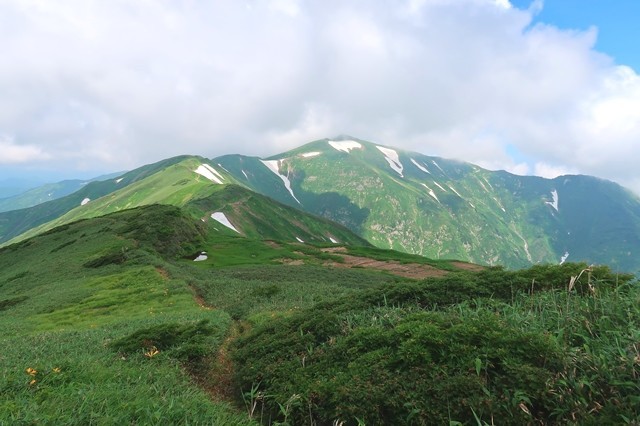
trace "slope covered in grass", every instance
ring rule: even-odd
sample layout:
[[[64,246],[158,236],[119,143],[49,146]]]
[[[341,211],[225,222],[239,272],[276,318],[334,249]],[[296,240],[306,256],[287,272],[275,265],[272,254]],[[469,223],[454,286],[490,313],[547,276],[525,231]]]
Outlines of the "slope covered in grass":
[[[236,383],[257,406],[262,417],[291,424],[430,424],[619,424],[638,421],[640,414],[639,353],[640,291],[630,276],[618,276],[601,267],[582,275],[570,292],[565,285],[587,266],[570,263],[561,267],[543,266],[517,272],[492,269],[474,273],[456,273],[415,283],[398,283],[364,291],[259,325],[237,342],[235,355],[237,364]]]
[[[129,185],[145,179],[171,166],[193,157],[180,156],[147,165],[126,173],[117,178],[103,181],[89,183],[77,191],[64,197],[27,208],[0,213],[0,243],[5,242],[33,228],[54,220],[74,209],[82,205],[85,200],[94,200],[119,190]],[[52,229],[56,224],[47,228]]]
[[[210,375],[216,366],[216,355],[234,320],[268,321],[273,316],[312,306],[329,295],[348,294],[378,283],[396,282],[399,278],[384,274],[326,269],[320,265],[327,256],[315,247],[305,247],[298,242],[263,242],[212,227],[181,208],[164,205],[151,205],[66,224],[29,239],[0,249],[0,346],[5,348],[0,356],[0,424],[62,423],[69,424],[103,423],[108,424],[252,424],[242,408],[209,398],[216,379]],[[194,255],[206,251],[212,256],[207,262],[193,262]],[[301,260],[302,266],[282,265],[283,259]]]
[[[211,352],[222,340],[231,321],[227,312],[204,310],[194,302],[191,291],[183,279],[170,275],[171,261],[200,247],[204,237],[201,227],[178,209],[167,206],[152,206],[90,220],[74,223],[26,241],[0,249],[0,345],[3,349],[0,359],[0,424],[36,424],[53,423],[76,424],[126,424],[195,423],[208,419],[217,424],[248,424],[247,419],[223,403],[211,403],[205,392],[193,385],[183,369],[197,368],[203,357],[198,348]],[[163,329],[173,330],[177,327],[187,327],[205,320],[207,325],[199,339],[190,338],[165,346],[148,336],[145,341],[137,341],[137,350],[120,351],[111,347],[111,343],[149,328],[158,335]]]
[[[253,229],[241,219],[268,200],[232,186],[217,186],[215,191],[185,206],[151,205],[69,223],[0,250],[0,420],[0,424],[290,424],[551,424],[617,424],[639,422],[640,291],[632,276],[612,273],[608,268],[569,263],[558,266],[539,265],[519,272],[434,260],[355,244],[334,244],[317,237],[318,244],[304,244],[290,237],[306,227],[326,237],[327,228],[290,214],[294,224],[282,224],[263,234],[274,239],[249,238],[207,219],[213,211],[223,211],[238,229]],[[434,268],[440,277],[410,279],[386,270],[347,264],[347,255],[397,265]],[[264,208],[265,216],[282,217],[291,211],[278,205]],[[205,251],[208,259],[196,262],[194,258]]]

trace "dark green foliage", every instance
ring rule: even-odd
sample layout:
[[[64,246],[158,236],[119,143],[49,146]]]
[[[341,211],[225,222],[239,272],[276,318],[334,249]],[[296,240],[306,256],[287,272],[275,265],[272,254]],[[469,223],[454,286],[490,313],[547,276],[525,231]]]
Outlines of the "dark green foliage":
[[[120,265],[126,262],[127,258],[126,254],[123,249],[118,251],[113,251],[88,261],[82,265],[89,268],[97,268],[109,265]]]
[[[116,231],[134,238],[141,244],[146,245],[168,258],[177,258],[196,251],[202,247],[204,239],[204,229],[200,223],[189,216],[178,207],[163,205],[153,205],[138,208],[127,217],[127,226]]]
[[[139,330],[129,335],[110,343],[110,347],[120,353],[128,355],[139,354],[156,349],[161,352],[169,351],[172,357],[184,361],[194,362],[210,354],[213,348],[209,342],[210,338],[217,330],[209,324],[209,320],[201,320],[195,323],[172,323],[160,324]]]
[[[258,287],[254,290],[252,292],[253,295],[257,297],[264,298],[269,298],[274,296],[281,292],[280,286],[273,284],[270,285],[262,286],[263,287]]]
[[[236,343],[236,382],[247,398],[262,396],[256,400],[272,418],[292,424],[329,424],[338,420],[348,424],[448,424],[451,420],[468,424],[496,421],[513,425],[556,422],[615,423],[640,416],[637,357],[637,332],[627,326],[628,321],[640,322],[640,311],[633,307],[640,295],[630,276],[618,277],[607,268],[591,268],[590,277],[584,272],[574,290],[567,292],[568,281],[587,267],[578,263],[559,266],[541,266],[517,272],[494,268],[477,273],[458,273],[417,283],[398,283],[361,291],[343,299],[317,304],[310,309],[260,325]],[[584,282],[590,291],[576,291]],[[531,281],[538,283],[531,294]],[[619,297],[624,293],[632,300]]]
[[[50,251],[50,253],[54,253],[60,250],[73,244],[78,240],[74,239],[69,241],[68,241],[54,248]]]
[[[16,274],[10,277],[5,281],[9,282],[13,281],[26,277],[28,274],[29,276],[29,271],[23,271],[21,272]]]
[[[8,299],[0,300],[0,311],[2,311],[10,308],[28,299],[28,297],[26,296],[20,296],[11,298]]]

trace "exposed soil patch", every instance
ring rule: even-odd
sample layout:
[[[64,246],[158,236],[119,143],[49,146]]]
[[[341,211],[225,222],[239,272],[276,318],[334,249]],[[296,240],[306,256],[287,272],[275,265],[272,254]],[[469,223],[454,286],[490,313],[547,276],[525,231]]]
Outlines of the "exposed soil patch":
[[[324,265],[336,267],[352,268],[356,267],[384,271],[389,272],[396,275],[414,279],[423,279],[429,277],[440,277],[446,275],[447,271],[441,270],[429,265],[419,264],[414,263],[404,264],[397,261],[381,261],[363,257],[348,255],[345,254],[340,256],[344,259],[344,263],[330,262],[326,262]]]
[[[265,240],[264,243],[273,248],[281,248],[281,245],[277,243],[274,241],[269,240]]]
[[[320,250],[327,253],[340,253],[345,252],[347,251],[346,247],[342,247],[341,246],[337,247],[333,247],[323,248]]]
[[[189,285],[189,287],[192,291],[193,293],[194,299],[199,306],[203,309],[207,310],[211,310],[214,308],[208,304],[207,303],[196,287],[192,285]]]
[[[281,258],[279,259],[277,259],[277,261],[283,264],[296,266],[305,264],[303,263],[305,262],[301,259]]]
[[[240,335],[241,325],[236,321],[232,323],[227,336],[221,345],[215,357],[215,361],[212,363],[213,367],[207,375],[206,379],[201,383],[203,387],[214,401],[225,401],[233,403],[238,399],[234,392],[233,382],[234,368],[229,350],[231,343]]]
[[[156,267],[156,271],[161,275],[164,280],[168,280],[170,278],[169,274],[167,270],[161,267]]]
[[[485,269],[483,266],[475,264],[459,261],[454,261],[450,263],[457,268],[464,270],[470,271],[477,272],[481,271]]]

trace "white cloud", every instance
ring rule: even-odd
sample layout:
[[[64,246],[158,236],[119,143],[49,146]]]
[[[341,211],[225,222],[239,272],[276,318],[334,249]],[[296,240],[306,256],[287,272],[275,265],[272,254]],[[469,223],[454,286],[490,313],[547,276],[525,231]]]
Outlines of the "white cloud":
[[[534,167],[533,174],[539,176],[551,179],[559,176],[572,174],[576,174],[576,171],[566,167],[562,166],[556,166],[541,162],[537,162]]]
[[[301,2],[297,0],[186,2],[63,0],[55,2],[15,0],[0,3],[0,132],[15,136],[10,146],[23,152],[52,153],[51,159],[66,168],[100,166],[106,170],[122,169],[185,153],[213,156],[231,153],[270,155],[311,140],[343,133],[428,154],[459,158],[493,168],[502,168],[519,173],[547,173],[564,170],[593,174],[633,186],[639,192],[640,175],[634,162],[640,137],[640,77],[630,68],[615,65],[610,58],[593,50],[598,29],[576,32],[530,22],[542,3],[536,1],[529,10],[519,10],[505,0],[398,0]],[[510,158],[504,147],[515,146],[527,160]]]
[[[17,145],[9,136],[0,136],[0,164],[11,164],[33,162],[40,162],[47,158],[47,157],[38,146],[24,145],[26,146]]]

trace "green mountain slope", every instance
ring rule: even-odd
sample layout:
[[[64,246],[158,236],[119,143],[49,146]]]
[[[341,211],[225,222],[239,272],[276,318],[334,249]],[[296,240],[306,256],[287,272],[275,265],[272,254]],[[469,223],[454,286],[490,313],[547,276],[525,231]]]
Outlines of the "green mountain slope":
[[[200,157],[188,156],[179,156],[138,168],[125,174],[118,178],[105,181],[89,183],[78,191],[65,197],[29,208],[0,213],[0,243],[8,241],[17,236],[29,231],[22,239],[53,228],[58,225],[80,219],[99,216],[108,213],[132,207],[161,202],[165,204],[181,205],[193,198],[205,193],[218,184],[210,178],[224,182],[223,171],[216,171],[220,177],[204,169],[205,176],[196,172],[207,162]],[[229,182],[234,180],[228,176]]]
[[[110,179],[115,179],[125,173],[117,173],[98,177],[93,179],[83,180],[66,180],[55,183],[45,184],[28,190],[16,195],[9,197],[0,199],[0,212],[26,208],[64,197],[77,191],[89,183],[95,181],[102,181]]]
[[[187,204],[185,208],[217,230],[228,227],[211,216],[222,213],[239,234],[250,238],[310,243],[333,244],[351,244],[361,246],[369,246],[368,242],[355,234],[347,228],[336,223],[323,218],[314,216],[275,201],[272,199],[237,185],[225,185],[218,188],[209,196],[203,198],[195,199]]]
[[[567,176],[551,179],[518,176],[503,172],[492,172],[470,164],[400,150],[346,137],[333,140],[320,140],[265,160],[240,156],[225,156],[214,159],[244,185],[287,204],[341,223],[378,246],[438,258],[456,258],[482,264],[518,267],[543,262],[558,263],[567,259],[600,263],[611,263],[623,270],[640,270],[640,202],[637,197],[614,183],[585,176]]]
[[[194,217],[208,224],[216,230],[250,238],[300,242],[365,245],[370,244],[345,227],[323,218],[311,215],[278,202],[240,186],[232,184],[234,180],[228,173],[218,166],[218,170],[198,157],[185,157],[153,167],[132,172],[137,179],[129,179],[128,184],[121,178],[113,182],[124,186],[98,198],[88,200],[56,218],[26,231],[7,243],[17,242],[53,229],[58,226],[84,219],[103,216],[110,213],[151,204],[167,204],[185,208]],[[30,210],[39,211],[37,207]]]

